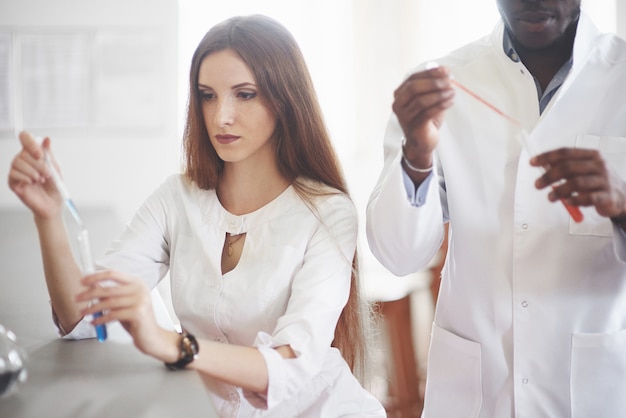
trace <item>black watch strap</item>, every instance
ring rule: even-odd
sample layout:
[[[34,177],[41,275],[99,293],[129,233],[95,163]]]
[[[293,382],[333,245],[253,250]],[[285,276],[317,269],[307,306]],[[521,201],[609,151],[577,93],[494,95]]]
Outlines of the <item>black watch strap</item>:
[[[197,357],[199,351],[199,347],[196,338],[192,335],[188,333],[183,332],[180,337],[179,345],[180,355],[179,359],[175,362],[171,363],[165,363],[165,366],[170,370],[178,370],[183,369]]]

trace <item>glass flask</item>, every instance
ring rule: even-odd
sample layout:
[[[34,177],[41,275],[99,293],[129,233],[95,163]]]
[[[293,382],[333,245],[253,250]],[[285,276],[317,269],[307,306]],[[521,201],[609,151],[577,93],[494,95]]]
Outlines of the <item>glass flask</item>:
[[[0,398],[4,397],[15,391],[17,386],[25,381],[27,376],[26,367],[26,353],[19,345],[15,334],[0,323]]]

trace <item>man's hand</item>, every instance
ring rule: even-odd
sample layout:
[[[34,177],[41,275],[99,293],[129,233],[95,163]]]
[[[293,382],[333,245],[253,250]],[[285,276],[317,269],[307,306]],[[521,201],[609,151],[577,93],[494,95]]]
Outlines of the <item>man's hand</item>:
[[[599,215],[616,219],[626,219],[626,184],[605,161],[597,150],[574,148],[560,148],[537,156],[531,159],[531,165],[544,167],[547,171],[536,182],[536,188],[541,189],[553,185],[553,189],[548,196],[551,201],[562,199],[567,203],[574,206],[594,206]]]
[[[454,91],[450,83],[449,70],[445,67],[439,67],[416,73],[407,78],[394,92],[393,110],[397,117],[406,139],[405,156],[412,166],[424,169],[432,166],[432,154],[438,142],[439,134],[439,128],[443,121],[445,110],[452,106],[453,102]],[[411,177],[416,176],[420,181],[427,176],[425,174],[407,171]]]

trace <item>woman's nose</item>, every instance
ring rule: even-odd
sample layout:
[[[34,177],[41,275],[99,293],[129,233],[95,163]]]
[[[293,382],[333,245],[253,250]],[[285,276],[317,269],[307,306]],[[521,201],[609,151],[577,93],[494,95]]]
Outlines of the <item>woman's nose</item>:
[[[216,112],[216,123],[220,126],[225,126],[232,125],[234,121],[234,114],[235,110],[231,99],[226,99],[219,102]]]

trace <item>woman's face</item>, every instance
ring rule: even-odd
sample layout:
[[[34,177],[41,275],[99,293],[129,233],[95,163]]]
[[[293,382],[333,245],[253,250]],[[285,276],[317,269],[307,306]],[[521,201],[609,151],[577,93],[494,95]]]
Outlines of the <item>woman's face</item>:
[[[198,87],[205,124],[211,142],[219,157],[227,163],[260,158],[273,158],[273,149],[271,145],[271,139],[277,123],[276,118],[268,108],[258,91],[255,78],[249,68],[233,50],[227,49],[206,56],[200,66],[198,78]]]

